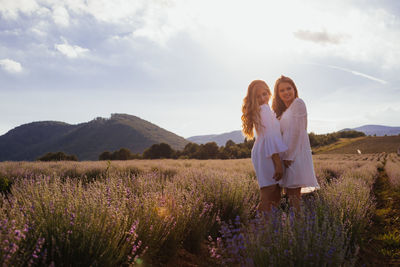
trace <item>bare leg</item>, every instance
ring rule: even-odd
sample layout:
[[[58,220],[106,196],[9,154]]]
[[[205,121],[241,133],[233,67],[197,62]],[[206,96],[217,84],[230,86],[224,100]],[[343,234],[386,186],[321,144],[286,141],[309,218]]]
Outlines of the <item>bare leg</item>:
[[[301,190],[301,187],[297,188],[286,188],[286,190],[288,197],[290,206],[295,208],[297,212],[298,211],[300,210]]]
[[[277,185],[270,185],[272,186],[262,187],[260,190],[261,200],[258,206],[258,210],[264,212],[269,213],[273,205],[275,207],[279,204],[281,195],[280,194],[280,187]]]

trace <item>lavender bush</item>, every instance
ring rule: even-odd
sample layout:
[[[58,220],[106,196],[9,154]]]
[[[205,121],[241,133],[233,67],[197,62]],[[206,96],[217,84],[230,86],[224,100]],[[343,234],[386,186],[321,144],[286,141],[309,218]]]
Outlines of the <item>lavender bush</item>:
[[[397,188],[400,188],[400,158],[397,154],[391,153],[393,154],[389,154],[389,155],[386,162],[385,168],[384,168],[389,178],[391,184]]]
[[[168,262],[181,247],[197,254],[209,235],[213,241],[212,254],[223,264],[239,264],[251,266],[280,265],[351,265],[357,254],[357,247],[363,230],[369,221],[370,212],[374,207],[370,192],[378,167],[384,160],[383,155],[319,155],[314,157],[316,173],[322,189],[304,199],[301,212],[296,215],[292,211],[277,209],[269,221],[255,211],[259,200],[259,189],[250,159],[230,160],[141,160],[104,162],[0,162],[0,176],[7,184],[0,200],[1,240],[3,248],[0,260],[9,265],[105,265],[158,264]]]

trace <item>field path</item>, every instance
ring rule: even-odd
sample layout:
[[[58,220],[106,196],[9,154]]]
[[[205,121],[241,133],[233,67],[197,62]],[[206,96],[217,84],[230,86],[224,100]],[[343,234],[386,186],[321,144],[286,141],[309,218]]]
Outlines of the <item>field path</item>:
[[[376,202],[376,209],[372,219],[372,224],[367,229],[360,252],[359,259],[356,265],[359,266],[400,266],[400,193],[399,189],[395,190],[389,181],[389,179],[383,167],[378,168],[379,174],[373,186],[373,192]],[[386,164],[386,154],[384,164]]]

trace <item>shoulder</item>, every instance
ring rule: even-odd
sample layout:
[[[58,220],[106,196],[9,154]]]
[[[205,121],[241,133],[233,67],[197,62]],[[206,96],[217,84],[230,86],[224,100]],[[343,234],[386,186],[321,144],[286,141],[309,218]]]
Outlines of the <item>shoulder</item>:
[[[305,102],[300,98],[295,98],[295,99],[291,105],[294,107],[292,108],[299,109],[305,109],[306,107]]]
[[[300,98],[295,98],[295,99],[292,104],[296,106],[305,106],[305,102]]]
[[[259,107],[261,107],[261,109],[265,109],[270,110],[270,108],[268,104],[263,104]]]
[[[261,111],[263,111],[269,113],[271,112],[271,110],[269,106],[270,105],[264,104],[260,106]]]
[[[307,113],[306,106],[304,102],[301,98],[297,98],[293,101],[292,106],[293,106],[292,108],[295,114],[302,115]]]

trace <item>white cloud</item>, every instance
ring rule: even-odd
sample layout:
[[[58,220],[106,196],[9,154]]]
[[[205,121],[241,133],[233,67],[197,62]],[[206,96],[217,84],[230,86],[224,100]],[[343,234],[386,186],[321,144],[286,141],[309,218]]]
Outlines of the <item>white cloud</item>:
[[[80,46],[75,45],[71,45],[64,39],[63,38],[64,42],[63,44],[56,44],[55,47],[58,51],[64,55],[69,58],[76,58],[84,56],[84,54],[90,51],[89,49],[80,47]]]
[[[57,6],[53,8],[53,12],[52,16],[54,21],[57,25],[64,26],[64,27],[69,26],[69,14],[66,8],[62,6]]]
[[[6,18],[13,19],[17,19],[19,16],[19,12],[26,14],[30,14],[36,11],[39,7],[36,1],[34,0],[2,0],[0,3],[0,14],[1,14]]]
[[[299,39],[312,42],[324,44],[338,44],[346,37],[340,34],[335,34],[329,33],[325,30],[321,31],[315,31],[315,32],[307,30],[299,30],[295,32],[294,31],[294,36]]]
[[[0,62],[0,67],[1,67],[6,71],[10,73],[17,73],[22,72],[23,69],[20,63],[10,59],[1,59]]]

